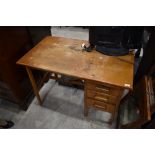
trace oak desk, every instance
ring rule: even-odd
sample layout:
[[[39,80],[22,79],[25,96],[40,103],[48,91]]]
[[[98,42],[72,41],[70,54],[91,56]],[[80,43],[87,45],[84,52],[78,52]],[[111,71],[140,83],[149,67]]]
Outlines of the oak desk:
[[[130,53],[129,55],[117,57],[107,56],[95,51],[89,52],[83,52],[81,46],[82,43],[86,43],[86,41],[80,40],[63,38],[57,37],[53,37],[49,36],[44,39],[37,45],[33,48],[17,62],[17,64],[25,66],[27,71],[34,90],[35,94],[38,99],[39,103],[42,104],[42,101],[39,95],[39,92],[36,85],[35,80],[30,69],[33,68],[46,71],[70,76],[78,78],[84,80],[85,89],[85,93],[84,112],[87,116],[89,107],[94,107],[112,113],[112,120],[116,114],[119,103],[122,93],[125,88],[129,89],[133,89],[133,73],[134,55]]]

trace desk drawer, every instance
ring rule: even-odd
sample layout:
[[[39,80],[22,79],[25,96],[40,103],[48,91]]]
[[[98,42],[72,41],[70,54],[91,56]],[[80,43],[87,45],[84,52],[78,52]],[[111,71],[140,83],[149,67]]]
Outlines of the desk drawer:
[[[95,84],[87,82],[86,87],[86,89],[89,89],[94,91],[99,92],[106,94],[108,94],[112,96],[119,96],[121,92],[121,89],[116,87],[107,86],[99,84]]]
[[[98,92],[91,90],[87,89],[87,97],[97,100],[102,101],[106,103],[117,104],[117,101],[118,97],[116,96],[112,96],[108,94],[106,94],[102,92]]]
[[[109,112],[114,113],[115,107],[114,105],[105,103],[100,101],[98,101],[91,99],[87,99],[87,103],[88,107],[94,107],[101,110]]]

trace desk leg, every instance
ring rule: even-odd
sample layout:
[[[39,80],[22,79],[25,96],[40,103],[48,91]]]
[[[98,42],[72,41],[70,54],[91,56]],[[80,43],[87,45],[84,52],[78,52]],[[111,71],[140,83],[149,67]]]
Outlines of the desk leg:
[[[88,108],[85,104],[84,106],[84,115],[85,117],[88,116]]]
[[[38,100],[40,105],[42,105],[42,101],[39,94],[39,91],[36,84],[34,77],[30,68],[28,67],[26,67],[27,72],[30,80],[35,94]]]
[[[87,92],[87,88],[85,87],[87,87],[85,82],[84,87],[84,115],[85,117],[88,116],[88,112],[87,99],[87,94],[86,96]]]

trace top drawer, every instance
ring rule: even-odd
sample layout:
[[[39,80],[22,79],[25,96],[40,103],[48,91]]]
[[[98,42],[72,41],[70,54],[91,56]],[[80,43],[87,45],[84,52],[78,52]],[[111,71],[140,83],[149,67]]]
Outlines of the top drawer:
[[[106,86],[101,84],[97,84],[88,82],[86,82],[86,89],[89,89],[94,91],[99,92],[113,96],[120,96],[122,93],[122,89],[118,88],[119,87]]]

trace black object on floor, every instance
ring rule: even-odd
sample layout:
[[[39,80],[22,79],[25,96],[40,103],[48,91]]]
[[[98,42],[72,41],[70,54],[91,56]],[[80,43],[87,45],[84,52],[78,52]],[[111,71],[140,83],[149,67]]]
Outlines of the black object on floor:
[[[10,128],[14,126],[14,123],[11,121],[6,121],[6,125],[0,125],[1,130],[2,129],[6,129]]]
[[[152,116],[151,121],[148,122],[141,126],[142,129],[155,129],[155,113],[153,113]]]
[[[84,89],[84,87],[83,82],[76,78],[72,77],[64,76],[64,75],[59,79],[58,80],[59,85],[68,86],[69,87],[73,87],[79,89]]]

